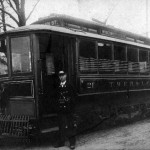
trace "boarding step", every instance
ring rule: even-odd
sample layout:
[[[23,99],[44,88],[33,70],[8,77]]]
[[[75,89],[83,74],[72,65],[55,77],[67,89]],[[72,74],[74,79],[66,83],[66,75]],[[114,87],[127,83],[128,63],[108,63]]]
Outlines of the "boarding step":
[[[8,145],[6,146],[11,145],[9,146],[14,145],[26,144],[30,142],[29,133],[29,127],[30,129],[29,124],[30,118],[29,116],[17,115],[8,115],[0,114],[0,145]]]
[[[43,118],[56,117],[57,117],[57,114],[55,113],[51,114],[45,114],[41,117]]]
[[[47,133],[56,132],[60,129],[59,128],[58,126],[55,127],[43,129],[41,131],[42,134]]]
[[[5,115],[1,114],[0,117],[0,133],[1,137],[2,135],[6,136],[23,137],[27,137],[29,133],[29,120],[30,120],[29,116],[15,115]]]

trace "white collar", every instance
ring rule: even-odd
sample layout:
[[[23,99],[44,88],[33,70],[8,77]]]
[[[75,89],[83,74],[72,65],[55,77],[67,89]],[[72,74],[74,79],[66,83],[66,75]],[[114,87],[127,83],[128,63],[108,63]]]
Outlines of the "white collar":
[[[61,81],[60,85],[63,86],[66,84],[66,81],[62,82]]]

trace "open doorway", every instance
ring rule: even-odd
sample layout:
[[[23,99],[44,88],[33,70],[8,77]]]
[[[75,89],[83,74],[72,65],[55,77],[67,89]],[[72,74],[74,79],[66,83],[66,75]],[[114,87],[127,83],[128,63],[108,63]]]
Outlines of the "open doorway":
[[[58,73],[60,70],[64,70],[68,71],[68,50],[67,45],[70,44],[66,41],[64,36],[58,35],[54,35],[46,33],[40,33],[42,34],[38,34],[39,44],[40,56],[41,64],[42,76],[43,94],[41,99],[40,100],[40,112],[43,114],[47,114],[51,113],[55,111],[55,106],[56,88],[59,80],[58,77]]]

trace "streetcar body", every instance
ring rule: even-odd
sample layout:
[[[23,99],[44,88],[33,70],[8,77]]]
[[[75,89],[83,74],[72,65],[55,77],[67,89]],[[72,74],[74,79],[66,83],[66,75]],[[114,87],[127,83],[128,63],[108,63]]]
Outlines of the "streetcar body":
[[[69,82],[73,85],[76,90],[77,95],[76,100],[76,113],[82,123],[85,118],[92,121],[88,123],[96,123],[100,119],[107,117],[110,118],[114,114],[119,116],[123,112],[129,115],[130,119],[132,117],[132,113],[136,112],[148,110],[150,101],[150,39],[130,33],[121,31],[114,28],[85,21],[68,20],[57,18],[45,19],[50,23],[37,22],[32,25],[27,26],[14,29],[0,35],[0,64],[1,68],[0,75],[0,84],[6,86],[7,96],[2,100],[1,107],[1,115],[18,116],[29,116],[32,123],[31,128],[40,128],[42,133],[54,131],[58,130],[57,126],[57,122],[53,117],[57,117],[56,110],[55,111],[56,86],[58,82],[58,72],[63,69],[67,71]],[[12,130],[6,130],[11,133]],[[92,118],[96,119],[94,122]],[[1,85],[2,93],[3,89]]]

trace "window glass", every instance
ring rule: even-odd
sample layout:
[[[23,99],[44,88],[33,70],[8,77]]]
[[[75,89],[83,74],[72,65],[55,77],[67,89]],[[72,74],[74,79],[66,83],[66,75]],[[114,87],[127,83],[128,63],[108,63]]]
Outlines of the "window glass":
[[[98,69],[97,66],[97,59],[96,46],[96,42],[84,40],[81,40],[79,43],[79,69],[80,73],[96,73]]]
[[[3,75],[8,74],[8,70],[7,59],[6,43],[6,40],[0,40],[0,75]]]
[[[126,59],[126,55],[125,46],[116,45],[115,43],[114,48],[114,59],[117,60],[125,61]]]
[[[79,52],[81,57],[90,58],[96,58],[96,47],[95,42],[88,41],[84,40],[81,40],[79,44]]]
[[[138,74],[139,73],[139,69],[138,54],[138,49],[133,47],[127,47],[127,53],[128,67],[128,72],[131,73]]]
[[[127,73],[127,69],[128,65],[126,59],[126,47],[121,45],[115,44],[114,45],[114,72],[117,73],[122,74],[126,74]]]
[[[13,73],[26,73],[31,72],[31,60],[30,43],[30,38],[28,37],[18,37],[16,38],[12,38],[11,40],[11,44],[12,60],[12,67]]]
[[[128,47],[127,50],[127,60],[133,62],[138,62],[138,49],[132,47]]]
[[[101,73],[112,72],[114,69],[114,67],[112,59],[112,45],[109,43],[103,42],[99,42],[98,45],[98,52],[99,68],[99,72]]]
[[[102,43],[98,43],[98,58],[101,59],[111,60],[112,56],[112,51],[111,44],[107,43],[106,43],[100,42]]]
[[[148,53],[148,61],[150,64],[150,50]]]
[[[139,50],[139,61],[142,62],[148,62],[148,51],[144,50]]]
[[[149,68],[148,57],[148,51],[144,50],[141,50],[140,48],[139,53],[139,69],[140,73],[148,73],[149,72]]]
[[[9,93],[11,97],[20,96],[25,96],[29,97],[27,96],[33,97],[33,87],[32,82],[31,82],[25,81],[27,82],[18,82],[10,83],[9,88]]]
[[[47,75],[50,75],[55,74],[55,69],[54,62],[54,58],[53,54],[46,54],[46,63],[47,71]]]

